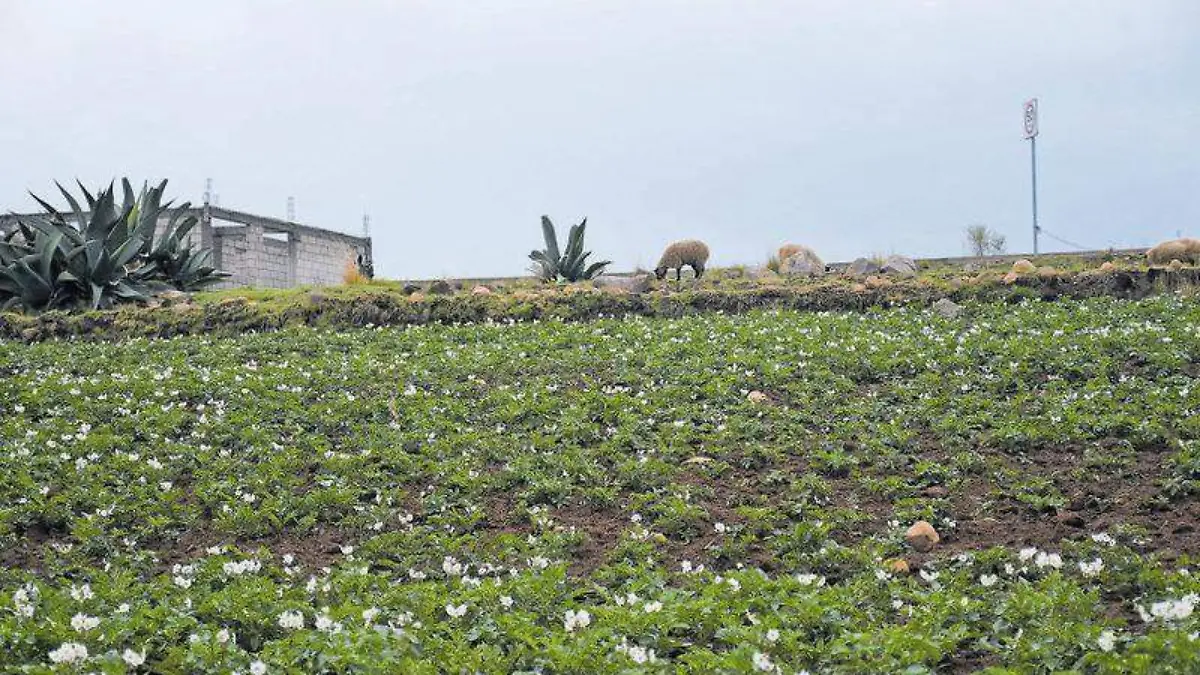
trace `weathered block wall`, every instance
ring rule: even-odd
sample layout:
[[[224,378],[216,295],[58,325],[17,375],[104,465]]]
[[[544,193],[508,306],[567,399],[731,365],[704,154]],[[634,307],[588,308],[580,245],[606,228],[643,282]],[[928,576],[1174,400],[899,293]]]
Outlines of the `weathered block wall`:
[[[347,260],[354,261],[358,251],[346,241],[333,238],[325,238],[305,233],[299,235],[297,244],[296,267],[296,282],[300,285],[340,284]]]
[[[259,264],[257,283],[258,287],[286,288],[292,285],[289,281],[291,262],[289,253],[290,247],[289,242],[270,239],[263,239],[264,249]]]
[[[213,286],[213,288],[234,288],[252,285],[253,280],[250,269],[247,264],[248,259],[247,252],[246,237],[243,228],[214,228],[214,260],[218,269],[231,273],[233,276]]]

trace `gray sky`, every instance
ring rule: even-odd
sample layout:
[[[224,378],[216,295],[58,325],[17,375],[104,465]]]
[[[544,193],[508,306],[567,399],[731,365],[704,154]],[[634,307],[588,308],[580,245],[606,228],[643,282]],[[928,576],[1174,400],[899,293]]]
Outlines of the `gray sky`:
[[[301,222],[357,233],[364,210],[371,213],[377,272],[395,278],[521,274],[530,248],[541,246],[539,215],[548,213],[562,229],[588,215],[588,247],[620,269],[652,265],[665,242],[686,236],[706,239],[717,265],[758,262],[785,239],[811,245],[829,261],[870,254],[955,255],[963,252],[963,226],[981,221],[1007,234],[1011,250],[1030,250],[1029,146],[1021,140],[1021,102],[1040,97],[1039,175],[1042,225],[1068,240],[1092,247],[1146,245],[1181,231],[1200,236],[1200,3],[1195,0],[837,0],[726,2],[703,0],[302,2],[254,1],[0,0],[0,211],[32,209],[26,190],[49,196],[55,179],[95,185],[115,177],[169,178],[171,195],[198,202],[210,176],[223,206],[283,217],[291,194]],[[1068,248],[1045,239],[1042,248]]]

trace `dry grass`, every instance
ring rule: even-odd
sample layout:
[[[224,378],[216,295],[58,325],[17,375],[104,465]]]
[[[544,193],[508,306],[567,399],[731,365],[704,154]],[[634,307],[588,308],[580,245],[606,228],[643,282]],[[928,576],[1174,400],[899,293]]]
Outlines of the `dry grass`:
[[[342,276],[343,285],[362,285],[369,284],[370,280],[364,275],[356,263],[353,259],[347,258],[344,264]]]

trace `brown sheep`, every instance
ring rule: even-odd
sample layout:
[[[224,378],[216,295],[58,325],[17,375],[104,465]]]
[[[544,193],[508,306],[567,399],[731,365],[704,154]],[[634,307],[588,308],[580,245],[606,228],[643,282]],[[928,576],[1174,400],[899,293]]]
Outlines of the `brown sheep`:
[[[1153,266],[1163,266],[1176,259],[1194,264],[1200,262],[1200,240],[1189,238],[1183,238],[1163,242],[1149,249],[1146,254],[1149,264]]]
[[[697,279],[703,275],[706,263],[709,257],[709,249],[704,242],[697,240],[682,240],[670,244],[663,253],[655,269],[656,278],[660,280],[666,276],[668,269],[676,269],[676,280],[681,280],[682,266],[691,266]]]

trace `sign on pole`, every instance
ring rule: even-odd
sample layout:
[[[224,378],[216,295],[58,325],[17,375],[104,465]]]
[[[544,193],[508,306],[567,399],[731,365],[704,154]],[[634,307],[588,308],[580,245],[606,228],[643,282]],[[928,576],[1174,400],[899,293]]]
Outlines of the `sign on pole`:
[[[1024,138],[1031,139],[1038,135],[1038,102],[1036,97],[1025,102],[1024,107]]]
[[[1038,103],[1037,98],[1032,98],[1024,103],[1024,138],[1030,141],[1031,155],[1032,212],[1033,218],[1033,251],[1036,256],[1038,252],[1038,236],[1040,229],[1038,222],[1037,183],[1036,138],[1038,134]]]

